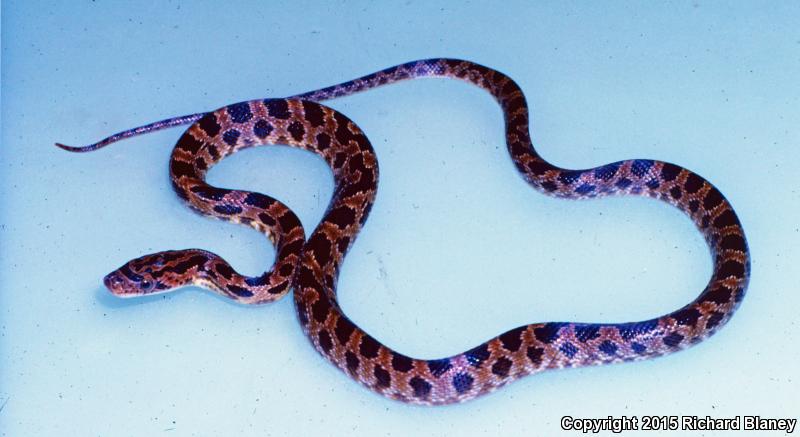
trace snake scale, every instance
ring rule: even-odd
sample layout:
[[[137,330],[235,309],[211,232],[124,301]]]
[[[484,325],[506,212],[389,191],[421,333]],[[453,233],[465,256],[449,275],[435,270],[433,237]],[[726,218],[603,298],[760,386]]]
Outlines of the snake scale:
[[[405,402],[432,405],[462,402],[487,393],[524,376],[546,370],[640,360],[679,351],[710,336],[729,320],[745,294],[751,268],[744,231],[733,208],[717,188],[696,173],[671,163],[645,159],[627,160],[581,170],[562,169],[549,163],[536,153],[530,137],[528,105],[520,87],[505,74],[469,61],[433,58],[399,65],[341,84],[282,99],[253,100],[227,106],[215,111],[171,118],[120,133],[85,147],[58,146],[70,151],[93,151],[118,140],[172,126],[192,123],[173,149],[169,168],[173,189],[190,207],[205,215],[248,225],[266,234],[276,246],[276,260],[269,270],[257,278],[240,275],[218,255],[199,249],[160,252],[133,259],[103,279],[112,294],[123,297],[165,292],[190,284],[207,288],[243,304],[261,304],[279,299],[293,289],[299,323],[317,351],[349,376],[381,395]],[[515,328],[461,354],[434,360],[415,359],[391,349],[356,325],[343,313],[337,301],[336,284],[341,263],[368,216],[376,195],[379,171],[375,153],[365,134],[346,116],[318,102],[421,76],[463,79],[489,92],[503,108],[508,151],[517,169],[534,188],[547,195],[575,199],[620,195],[638,195],[661,199],[685,212],[700,230],[710,248],[714,271],[708,285],[694,301],[671,313],[645,321],[626,323],[537,323]],[[300,220],[285,204],[263,194],[213,187],[204,182],[208,169],[227,156],[254,145],[284,144],[319,154],[332,169],[335,190],[323,218],[307,240]]]

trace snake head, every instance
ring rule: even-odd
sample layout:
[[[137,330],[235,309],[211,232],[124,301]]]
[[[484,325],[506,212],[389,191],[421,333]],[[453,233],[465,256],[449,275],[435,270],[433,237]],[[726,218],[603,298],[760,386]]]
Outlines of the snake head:
[[[193,273],[203,266],[208,259],[208,255],[204,251],[196,250],[185,250],[181,251],[167,251],[146,255],[129,261],[119,268],[105,276],[104,283],[111,293],[119,297],[134,297],[166,292],[179,287],[192,283],[194,277]]]

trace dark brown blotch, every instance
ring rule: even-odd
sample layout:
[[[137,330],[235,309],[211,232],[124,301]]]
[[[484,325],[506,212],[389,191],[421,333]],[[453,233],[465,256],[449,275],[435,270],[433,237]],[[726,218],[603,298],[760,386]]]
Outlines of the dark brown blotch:
[[[219,134],[221,127],[217,120],[216,114],[212,113],[208,113],[197,122],[200,128],[205,132],[208,137],[212,138]]]
[[[287,280],[288,281],[283,281],[276,285],[267,289],[268,294],[278,295],[284,293],[288,288],[290,284],[291,283]]]
[[[553,168],[550,164],[540,160],[533,160],[527,164],[527,168],[532,174],[538,176],[543,175],[547,171]]]
[[[335,333],[336,337],[340,344],[345,345],[348,343],[351,336],[355,329],[355,325],[351,322],[345,317],[341,316],[338,320],[335,329]]]
[[[214,265],[214,269],[219,275],[223,276],[226,280],[231,280],[231,279],[235,273],[233,269],[229,264],[225,263],[218,263]]]
[[[727,209],[714,219],[713,223],[716,228],[724,228],[730,226],[739,225],[738,219],[732,209]]]
[[[716,278],[722,280],[731,277],[739,278],[743,278],[745,273],[745,269],[744,265],[740,262],[735,260],[728,260],[723,263],[719,267],[716,273]]]
[[[504,348],[512,352],[516,352],[520,347],[522,343],[522,335],[526,329],[526,326],[522,326],[502,334],[499,338]]]
[[[300,269],[298,273],[297,280],[297,287],[299,291],[306,288],[320,289],[322,286],[314,273],[312,269],[300,263]],[[312,307],[313,310],[313,304]]]
[[[420,398],[424,398],[428,397],[433,386],[428,382],[420,377],[416,376],[409,380],[409,384],[413,390],[416,397]]]
[[[484,343],[464,353],[466,360],[474,367],[479,367],[489,358],[491,354],[486,343]]]
[[[312,316],[318,323],[322,323],[326,320],[329,313],[331,307],[328,298],[324,296],[320,296],[317,300],[312,306]]]
[[[305,131],[303,124],[297,121],[292,121],[287,128],[287,130],[295,141],[302,141]]]
[[[189,152],[193,154],[197,153],[200,150],[204,143],[196,139],[192,134],[187,132],[183,134],[177,143],[175,147]]]
[[[269,99],[264,102],[264,104],[267,109],[270,116],[279,119],[288,119],[291,115],[289,111],[288,102],[282,99]]]
[[[351,240],[349,236],[343,236],[338,240],[337,245],[338,249],[341,254],[344,254],[347,250],[349,248],[349,244]]]
[[[687,193],[694,193],[698,191],[702,188],[704,182],[701,177],[694,173],[689,173],[685,183],[684,184],[684,188]]]
[[[702,296],[702,302],[713,302],[719,305],[727,303],[731,298],[731,290],[723,286],[718,286],[713,289],[709,291]]]
[[[670,163],[664,163],[661,170],[661,179],[666,182],[672,181],[672,180],[676,179],[682,169],[678,166]]]
[[[430,360],[427,363],[429,370],[434,377],[438,377],[445,373],[453,367],[449,359],[445,358],[446,359]]]
[[[329,353],[333,346],[332,340],[328,331],[323,329],[319,332],[318,336],[319,344],[324,353]]]
[[[197,185],[190,188],[190,191],[207,200],[220,201],[228,194],[232,191],[230,190],[217,188],[212,186],[206,185]]]
[[[281,250],[281,253],[291,254],[300,252],[305,241],[301,238],[294,241],[283,246]]]
[[[324,266],[330,261],[331,251],[331,243],[325,235],[321,233],[316,233],[306,242],[305,250],[313,256],[319,266]]]
[[[697,309],[691,308],[681,310],[674,313],[670,316],[677,322],[678,325],[685,326],[694,326],[697,322],[701,315]]]
[[[198,156],[195,160],[195,165],[196,169],[202,172],[207,170],[208,168],[207,162],[205,160],[202,156]]]
[[[265,195],[259,193],[251,192],[244,198],[244,203],[248,205],[254,206],[261,209],[266,209],[273,204],[273,199]]]
[[[727,250],[733,250],[742,252],[746,251],[746,243],[744,239],[740,236],[735,234],[730,234],[722,238],[720,242],[720,248]]]
[[[177,159],[172,159],[170,163],[170,171],[174,178],[183,177],[181,176],[191,177],[196,175],[195,169],[193,165]]]
[[[329,148],[331,143],[331,137],[326,133],[323,132],[316,135],[316,145],[318,150],[323,151]]]
[[[684,336],[678,333],[673,333],[663,338],[663,343],[668,346],[671,347],[675,348],[679,346],[683,340]]]
[[[360,354],[367,358],[374,358],[378,356],[378,352],[380,348],[380,344],[373,338],[367,334],[363,334],[361,342],[359,349]]]
[[[346,366],[348,370],[351,374],[356,374],[358,370],[360,363],[360,359],[353,353],[348,350],[345,354]]]
[[[542,362],[542,358],[544,354],[544,349],[539,347],[528,347],[526,354],[528,358],[534,365],[539,366]]]
[[[258,217],[261,222],[268,226],[274,226],[276,223],[275,219],[271,216],[268,214],[263,212],[258,214]]]
[[[218,160],[220,157],[218,149],[215,145],[211,144],[208,144],[206,149],[208,153],[214,161]]]
[[[537,340],[541,341],[543,343],[547,344],[551,343],[558,338],[560,328],[564,325],[561,323],[548,323],[534,329],[534,334]]]
[[[313,102],[307,101],[303,101],[302,103],[306,120],[310,122],[311,125],[315,127],[324,125],[324,113],[319,105]]]
[[[492,366],[492,373],[498,376],[503,377],[507,376],[511,367],[513,363],[506,358],[500,357]]]
[[[528,108],[525,100],[524,95],[520,94],[519,95],[509,100],[504,101],[504,105],[505,107],[506,113],[511,114],[515,113],[518,109]]]
[[[407,372],[413,369],[413,363],[412,359],[404,355],[398,353],[394,353],[392,359],[392,368],[400,372]]]
[[[287,262],[281,266],[278,270],[278,274],[283,277],[287,277],[291,275],[294,271],[294,267],[293,263],[289,262]]]
[[[388,371],[387,371],[380,366],[376,364],[374,371],[374,375],[377,381],[377,385],[380,387],[389,387],[391,383],[391,376]]]
[[[720,191],[712,187],[704,197],[703,204],[704,208],[708,210],[712,210],[723,202],[724,198]]]
[[[331,222],[341,229],[343,229],[350,225],[356,223],[355,212],[353,209],[345,205],[342,205],[330,211],[327,216],[327,221]]]
[[[289,210],[285,210],[281,215],[277,217],[278,222],[281,228],[285,233],[296,227],[301,226],[298,218],[293,212]]]

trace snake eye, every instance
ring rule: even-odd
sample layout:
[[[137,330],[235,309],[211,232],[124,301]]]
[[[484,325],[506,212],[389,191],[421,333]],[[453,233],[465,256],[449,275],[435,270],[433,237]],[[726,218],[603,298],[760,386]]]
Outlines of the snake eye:
[[[150,291],[153,287],[153,282],[148,280],[142,280],[139,284],[141,288],[145,290],[146,291]]]

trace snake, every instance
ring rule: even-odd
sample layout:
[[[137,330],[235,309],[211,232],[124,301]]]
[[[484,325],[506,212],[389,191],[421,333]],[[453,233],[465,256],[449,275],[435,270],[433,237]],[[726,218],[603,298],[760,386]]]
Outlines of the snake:
[[[285,98],[269,98],[232,104],[217,110],[171,118],[121,132],[82,148],[55,144],[72,152],[93,151],[125,138],[175,126],[190,124],[173,149],[168,168],[173,189],[189,207],[206,216],[247,225],[267,235],[276,248],[275,261],[265,273],[251,277],[240,274],[218,255],[201,249],[163,251],[133,259],[104,277],[104,285],[116,296],[131,297],[162,293],[191,285],[205,288],[242,304],[270,303],[293,291],[296,314],[303,331],[319,354],[354,380],[385,397],[412,404],[438,405],[469,401],[528,375],[548,370],[635,361],[671,354],[703,341],[727,323],[743,299],[750,277],[750,257],[743,227],[731,204],[715,186],[698,174],[675,164],[651,159],[624,160],[586,169],[559,168],[538,155],[530,137],[528,104],[520,86],[504,73],[466,60],[438,58],[404,63],[346,82]],[[398,82],[423,77],[455,78],[472,84],[490,93],[503,109],[507,149],[518,172],[534,189],[549,196],[570,199],[584,199],[618,195],[632,195],[659,199],[683,211],[699,229],[709,248],[714,270],[708,284],[696,299],[677,310],[649,320],[620,323],[547,322],[524,325],[501,334],[463,353],[439,359],[417,359],[393,350],[349,319],[337,301],[337,279],[345,256],[366,221],[375,200],[379,174],[377,157],[365,133],[344,114],[318,103]],[[291,209],[278,200],[260,193],[211,186],[204,181],[207,171],[220,160],[240,150],[259,145],[287,145],[320,155],[331,169],[334,182],[332,198],[321,220],[306,240],[303,225]]]

